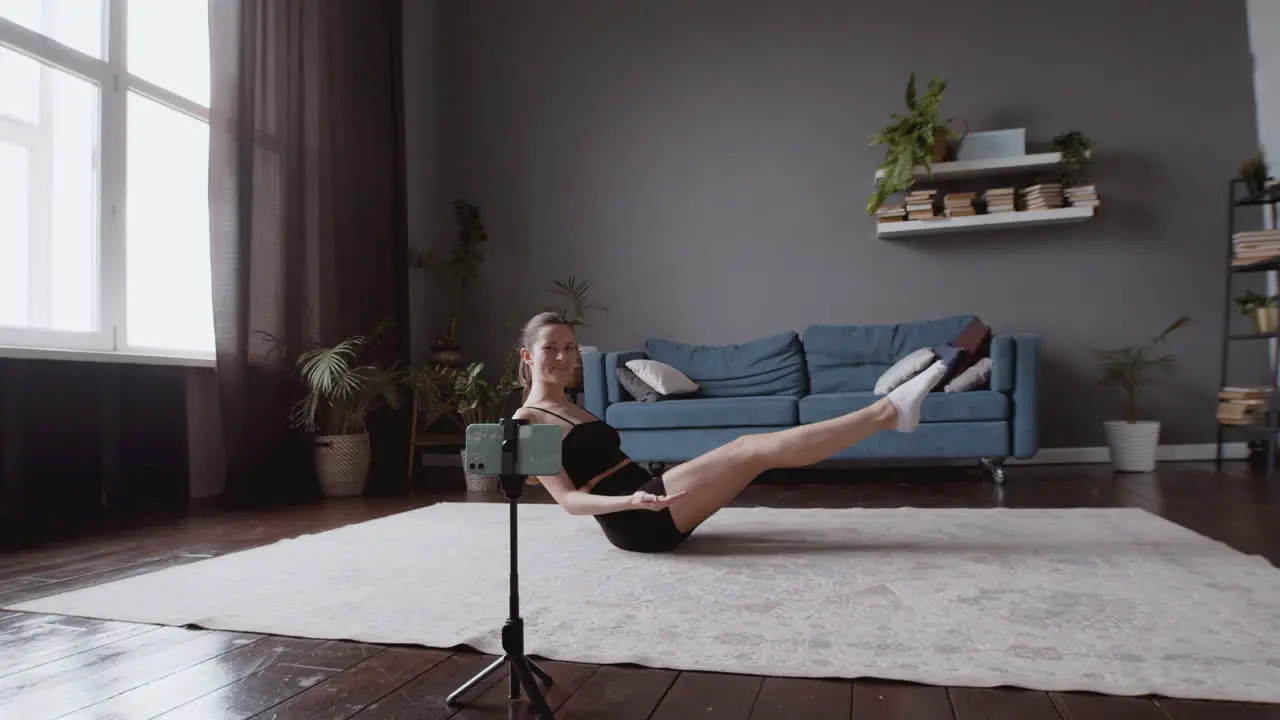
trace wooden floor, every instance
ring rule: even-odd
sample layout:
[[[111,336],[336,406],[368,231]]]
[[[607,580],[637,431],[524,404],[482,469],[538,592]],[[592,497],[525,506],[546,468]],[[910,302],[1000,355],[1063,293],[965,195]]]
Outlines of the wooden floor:
[[[285,638],[16,613],[0,613],[0,718],[102,720],[272,718],[343,720],[526,717],[506,699],[505,670],[476,691],[471,703],[456,712],[444,707],[444,696],[493,659],[476,653]],[[826,681],[543,662],[556,681],[549,698],[560,718],[616,720],[717,718],[726,720],[869,719],[1018,719],[1280,719],[1280,706],[998,689],[948,688],[866,680]],[[1280,481],[1271,484],[1239,463],[1218,474],[1210,464],[1168,464],[1155,475],[1118,477],[1102,466],[1013,467],[1003,490],[967,470],[818,471],[766,478],[741,496],[739,504],[798,507],[901,506],[958,507],[1137,506],[1280,565]],[[339,501],[285,510],[179,518],[0,556],[0,606],[365,520],[441,500],[479,500],[454,491],[439,491],[415,498]],[[534,490],[527,501],[546,502],[545,492]]]

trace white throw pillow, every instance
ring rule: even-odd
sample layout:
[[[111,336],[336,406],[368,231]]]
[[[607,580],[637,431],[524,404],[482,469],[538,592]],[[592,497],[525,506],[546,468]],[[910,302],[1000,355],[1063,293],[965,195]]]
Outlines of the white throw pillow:
[[[693,393],[699,389],[699,385],[675,368],[669,365],[654,360],[644,359],[629,360],[624,365],[642,381],[663,395],[679,395]]]
[[[992,367],[992,361],[991,357],[985,357],[958,375],[944,386],[944,392],[961,392],[973,390],[984,386],[989,380]]]
[[[874,393],[878,395],[885,395],[932,365],[936,358],[936,354],[931,348],[925,347],[916,350],[903,357],[879,377],[874,388]]]

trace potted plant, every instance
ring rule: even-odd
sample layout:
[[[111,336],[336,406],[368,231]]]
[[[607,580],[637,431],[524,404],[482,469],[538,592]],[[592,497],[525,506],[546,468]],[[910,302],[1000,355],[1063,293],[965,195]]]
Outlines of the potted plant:
[[[1261,193],[1264,189],[1269,175],[1268,167],[1264,155],[1260,153],[1241,164],[1239,169],[1241,178],[1245,183],[1250,195]]]
[[[384,404],[392,408],[398,407],[401,372],[394,368],[384,368],[366,359],[373,342],[368,337],[356,335],[330,347],[317,347],[302,353],[295,362],[304,388],[304,397],[291,409],[290,420],[293,425],[313,434],[315,465],[322,494],[329,497],[343,497],[363,494],[370,465],[370,446],[366,420],[370,413]]]
[[[456,413],[455,418],[463,429],[472,424],[496,423],[501,419],[510,399],[521,387],[518,378],[518,356],[513,352],[505,372],[496,382],[491,382],[482,375],[484,362],[474,362],[464,369],[449,369],[450,383],[447,391],[452,401],[452,408]],[[474,473],[467,469],[465,447],[460,453],[467,490],[475,492],[491,491],[497,487],[499,477],[490,474]]]
[[[416,260],[416,264],[430,268],[446,286],[450,293],[450,318],[447,328],[432,342],[430,360],[435,364],[450,367],[461,367],[463,358],[458,338],[460,317],[468,289],[477,277],[479,269],[485,258],[482,244],[489,240],[478,208],[464,200],[454,200],[453,207],[458,229],[456,240],[446,256],[431,251]]]
[[[1097,351],[1101,362],[1099,379],[1102,385],[1117,392],[1120,396],[1124,416],[1123,420],[1104,422],[1104,429],[1114,468],[1121,472],[1148,472],[1154,469],[1160,429],[1160,421],[1140,421],[1138,411],[1139,398],[1147,373],[1155,369],[1170,370],[1176,361],[1171,354],[1157,352],[1169,335],[1190,322],[1188,315],[1176,320],[1155,337],[1140,345]]]
[[[591,282],[586,280],[579,281],[575,276],[570,275],[567,280],[554,280],[550,292],[563,298],[567,304],[560,306],[550,306],[546,309],[557,313],[577,332],[581,327],[591,327],[586,321],[587,314],[592,310],[608,311],[607,307],[590,301],[588,297],[591,287]],[[575,387],[580,387],[582,383],[581,359],[579,357],[579,365],[575,370],[573,383]],[[595,346],[581,345],[579,349],[580,353],[596,351]]]
[[[411,438],[416,441],[420,429],[432,427],[455,408],[452,394],[453,376],[450,368],[430,362],[405,373],[404,383],[411,395],[413,406],[413,415],[411,419]]]
[[[1265,296],[1250,290],[1234,299],[1241,315],[1252,316],[1257,332],[1262,333],[1273,333],[1280,329],[1280,299],[1276,296]]]
[[[957,136],[950,126],[951,120],[939,117],[939,107],[947,86],[946,80],[938,78],[931,79],[924,94],[917,98],[915,76],[912,71],[905,92],[906,114],[891,113],[892,122],[871,135],[871,146],[887,145],[884,159],[879,168],[884,173],[877,180],[875,191],[866,204],[866,212],[873,216],[892,194],[910,189],[914,183],[914,167],[923,165],[931,178],[932,163],[946,160],[950,151],[949,141]]]
[[[1091,172],[1091,152],[1094,146],[1093,140],[1079,131],[1073,130],[1053,137],[1052,143],[1053,149],[1061,154],[1059,165],[1063,172],[1062,180],[1067,187],[1086,185],[1090,182]]]

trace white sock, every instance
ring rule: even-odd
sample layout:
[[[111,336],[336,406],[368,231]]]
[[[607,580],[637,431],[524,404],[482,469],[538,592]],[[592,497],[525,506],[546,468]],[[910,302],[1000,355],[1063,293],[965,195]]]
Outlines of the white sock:
[[[947,372],[947,365],[939,360],[915,377],[891,391],[887,396],[890,402],[897,408],[898,416],[896,429],[900,432],[912,432],[919,423],[921,406],[925,398]]]

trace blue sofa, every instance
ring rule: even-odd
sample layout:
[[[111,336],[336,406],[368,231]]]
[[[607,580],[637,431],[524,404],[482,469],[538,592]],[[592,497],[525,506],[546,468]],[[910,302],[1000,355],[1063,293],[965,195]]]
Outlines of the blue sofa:
[[[625,451],[637,461],[660,465],[688,460],[744,434],[766,432],[831,418],[869,405],[879,398],[872,391],[879,376],[899,359],[917,348],[945,345],[953,341],[974,316],[961,315],[929,321],[886,325],[811,325],[801,333],[789,331],[743,343],[713,346],[650,338],[642,349],[584,354],[584,407],[619,430]],[[914,433],[883,432],[838,454],[834,459],[975,459],[987,467],[996,482],[1003,482],[1003,465],[1007,458],[1030,458],[1039,450],[1038,337],[1032,334],[993,335],[990,350],[992,366],[989,388],[957,393],[933,392],[923,403],[921,424]],[[701,386],[692,397],[651,402],[636,402],[619,383],[616,370],[636,358],[649,358],[674,366]]]

